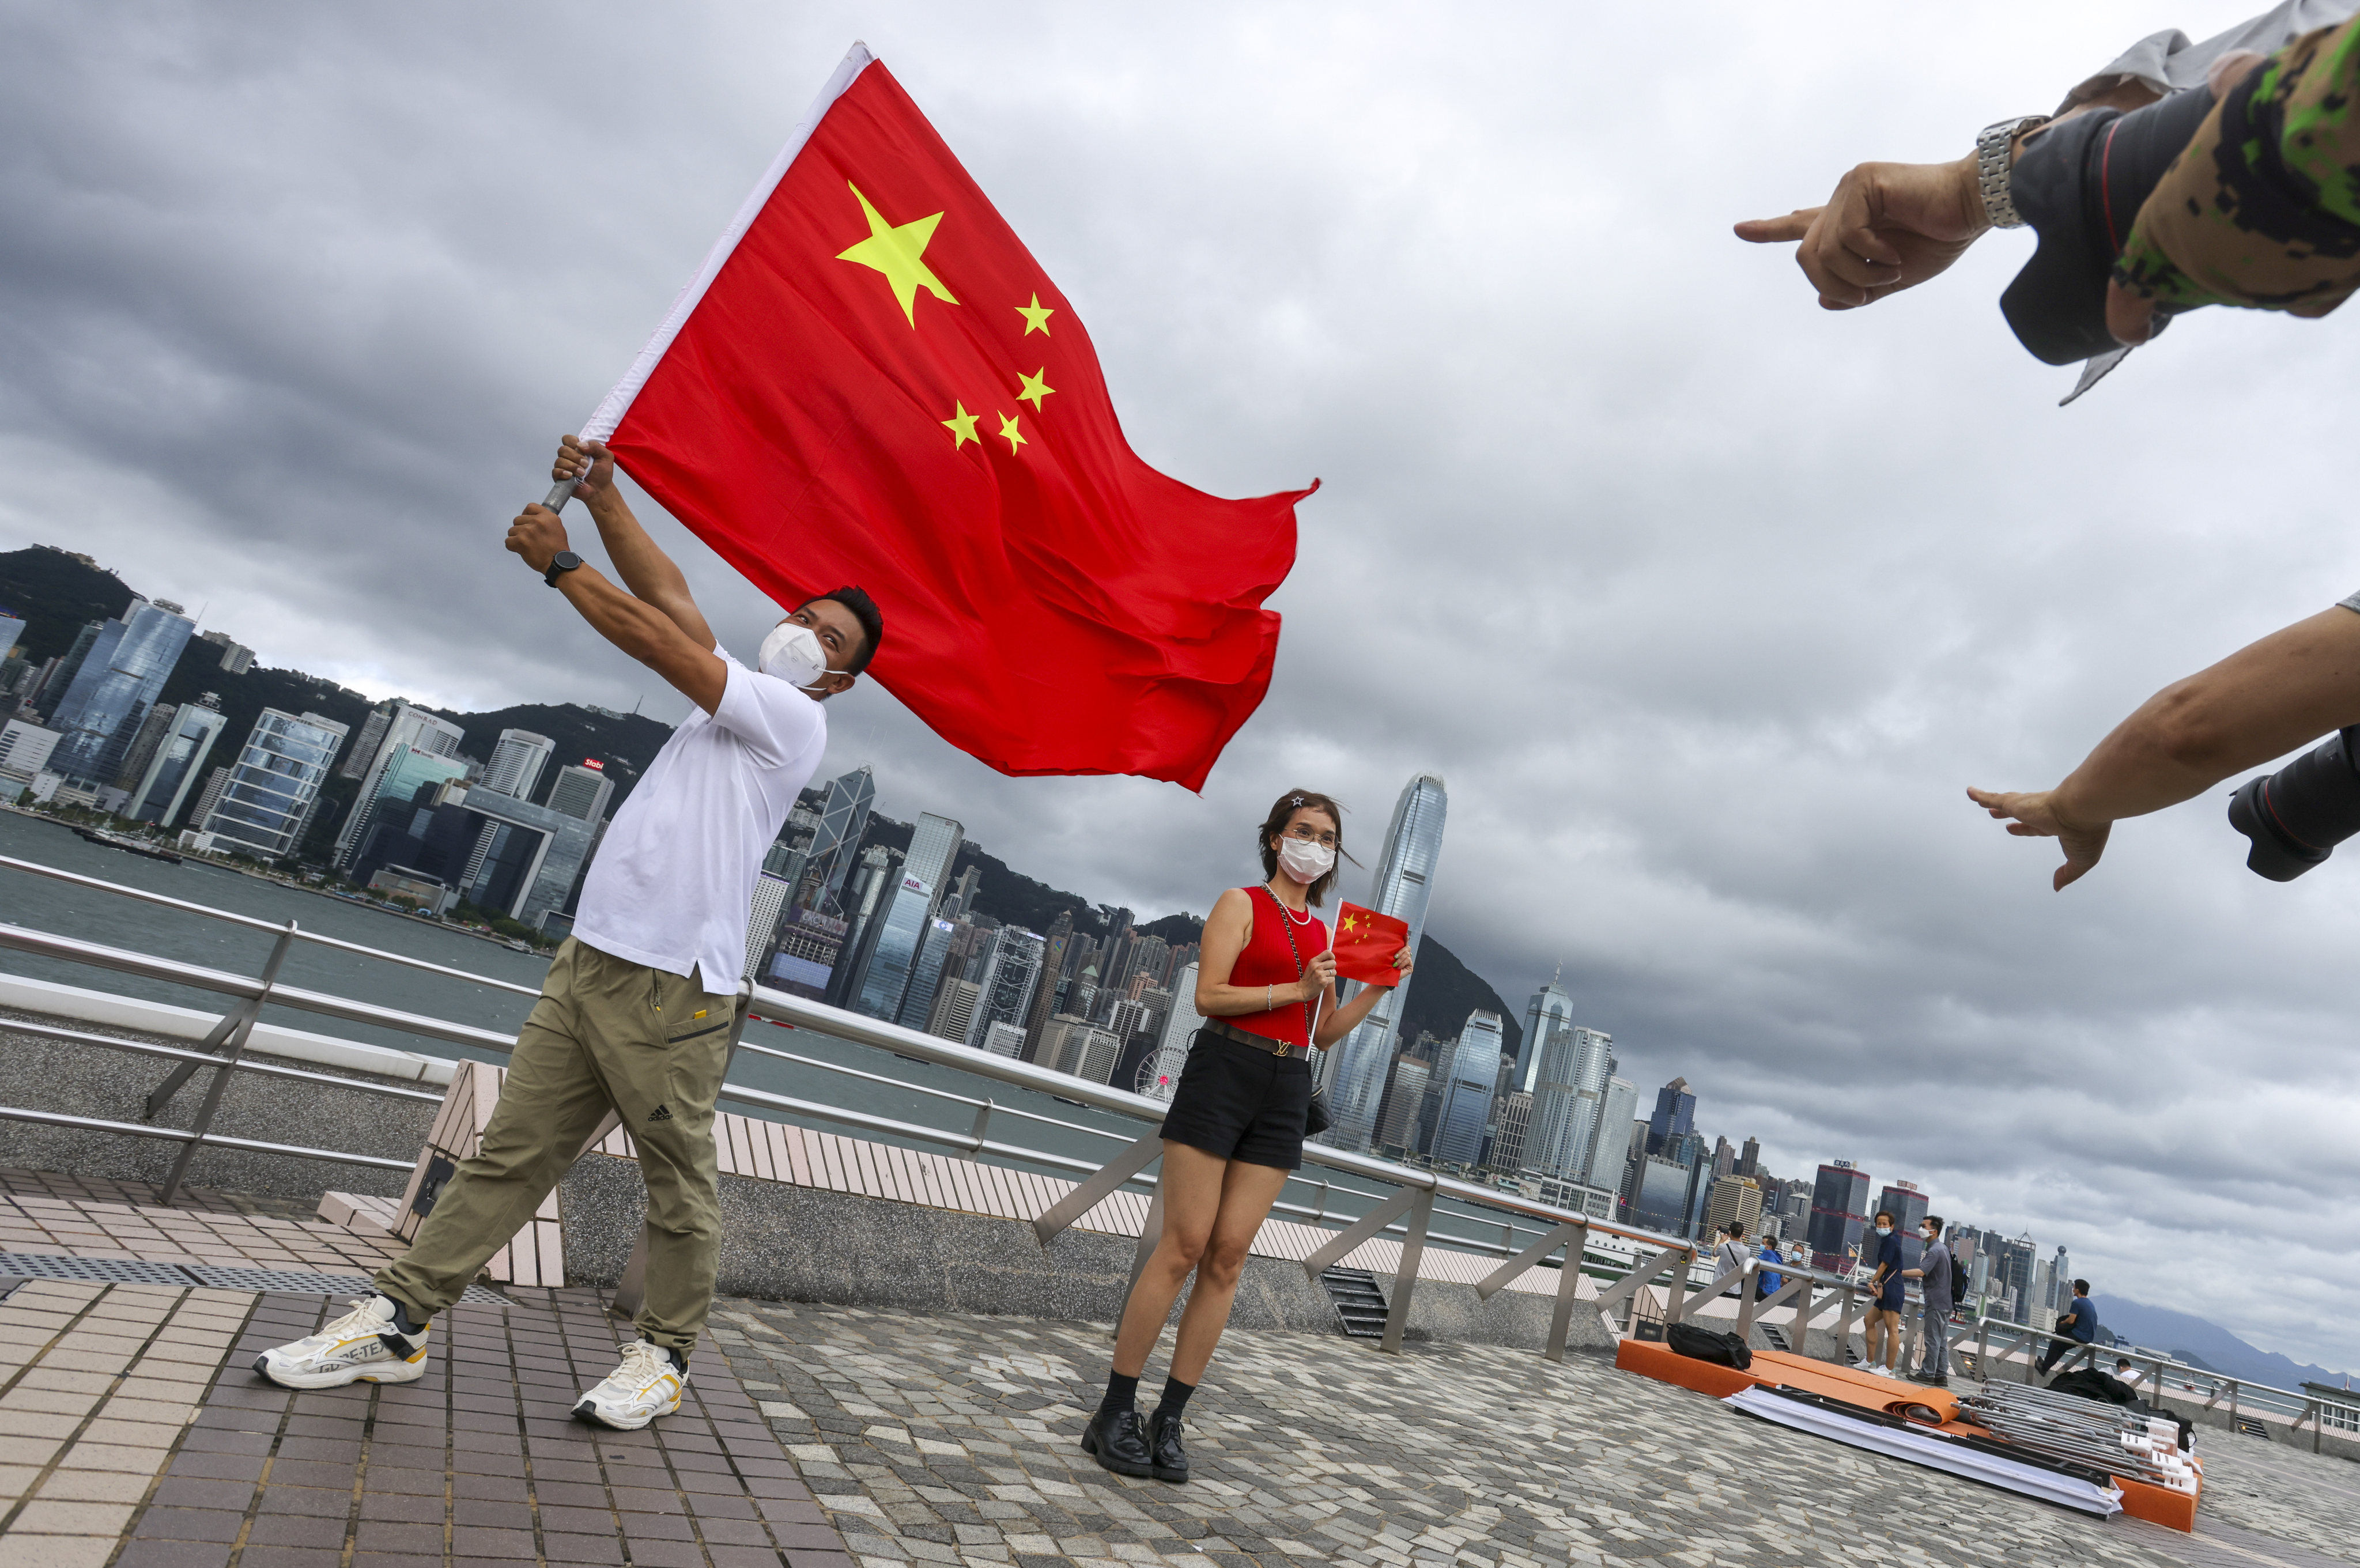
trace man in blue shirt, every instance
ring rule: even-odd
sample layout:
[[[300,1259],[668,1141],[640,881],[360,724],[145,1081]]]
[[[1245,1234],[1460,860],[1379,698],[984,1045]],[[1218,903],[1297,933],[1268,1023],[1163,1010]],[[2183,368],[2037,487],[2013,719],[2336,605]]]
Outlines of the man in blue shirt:
[[[2087,1345],[2094,1340],[2099,1324],[2093,1302],[2090,1299],[2091,1287],[2086,1280],[2076,1279],[2072,1283],[2074,1297],[2068,1310],[2058,1316],[2056,1332],[2081,1345]],[[2039,1363],[2038,1370],[2044,1377],[2069,1348],[2067,1340],[2051,1340],[2050,1346]]]
[[[1864,1250],[1863,1261],[1874,1260],[1874,1270],[1869,1288],[1875,1292],[1863,1330],[1866,1354],[1863,1365],[1874,1370],[1881,1363],[1887,1373],[1897,1373],[1901,1350],[1901,1315],[1905,1288],[1902,1271],[1906,1261],[1901,1239],[1896,1233],[1896,1216],[1889,1211],[1879,1211],[1874,1217],[1874,1235]]]

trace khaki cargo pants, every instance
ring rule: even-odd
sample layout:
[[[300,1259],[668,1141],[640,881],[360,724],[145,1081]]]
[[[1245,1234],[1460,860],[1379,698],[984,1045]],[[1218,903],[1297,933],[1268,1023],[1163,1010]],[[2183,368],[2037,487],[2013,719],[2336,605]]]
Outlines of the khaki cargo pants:
[[[528,1222],[613,1107],[636,1147],[648,1196],[649,1254],[644,1304],[635,1322],[645,1337],[686,1357],[705,1323],[715,1285],[720,1223],[713,1119],[730,1048],[735,996],[704,991],[699,973],[684,978],[617,958],[569,938],[555,957],[540,999],[519,1033],[500,1096],[476,1154],[459,1164],[406,1255],[377,1275],[377,1288],[423,1315],[440,1312],[459,1298],[487,1260]]]

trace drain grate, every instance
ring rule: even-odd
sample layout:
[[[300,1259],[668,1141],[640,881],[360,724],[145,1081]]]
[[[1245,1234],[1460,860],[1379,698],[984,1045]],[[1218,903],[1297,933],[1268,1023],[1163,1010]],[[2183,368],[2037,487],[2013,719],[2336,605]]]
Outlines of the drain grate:
[[[216,1289],[288,1293],[365,1294],[374,1288],[369,1277],[243,1268],[187,1266],[180,1270],[201,1285]],[[510,1304],[505,1297],[480,1286],[471,1286],[462,1296],[460,1304],[499,1307]]]
[[[29,1278],[114,1283],[137,1283],[185,1288],[191,1282],[184,1272],[174,1265],[118,1258],[90,1258],[0,1253],[0,1273]]]
[[[136,1283],[299,1294],[360,1295],[372,1287],[366,1276],[246,1268],[185,1266],[116,1258],[95,1258],[0,1253],[0,1276],[115,1283]],[[511,1303],[502,1295],[480,1286],[470,1286],[461,1299],[461,1305],[504,1307]]]

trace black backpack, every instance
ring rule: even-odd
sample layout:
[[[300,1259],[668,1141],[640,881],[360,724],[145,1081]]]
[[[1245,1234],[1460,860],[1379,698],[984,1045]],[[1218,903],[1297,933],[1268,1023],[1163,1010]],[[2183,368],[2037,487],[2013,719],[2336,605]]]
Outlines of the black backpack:
[[[1954,1305],[1964,1303],[1969,1292],[1969,1270],[1957,1255],[1953,1253],[1949,1256],[1950,1298]]]
[[[1676,1353],[1688,1357],[1740,1369],[1749,1369],[1753,1356],[1745,1341],[1737,1334],[1703,1329],[1685,1323],[1670,1324],[1666,1335],[1666,1345]]]

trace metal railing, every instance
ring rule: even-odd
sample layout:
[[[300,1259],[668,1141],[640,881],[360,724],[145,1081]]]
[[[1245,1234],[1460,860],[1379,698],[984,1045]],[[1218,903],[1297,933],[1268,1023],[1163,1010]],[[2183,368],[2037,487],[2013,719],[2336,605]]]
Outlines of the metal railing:
[[[1324,1174],[1290,1180],[1317,1191],[1314,1204],[1279,1201],[1273,1213],[1334,1233],[1301,1263],[1309,1279],[1381,1236],[1401,1242],[1382,1348],[1399,1353],[1426,1246],[1501,1259],[1474,1288],[1486,1301],[1535,1266],[1558,1269],[1546,1357],[1562,1359],[1582,1274],[1612,1282],[1585,1305],[1619,1335],[1633,1332],[1661,1284],[1663,1324],[1677,1323],[1735,1290],[1739,1334],[1774,1325],[1781,1307],[1795,1351],[1806,1353],[1812,1326],[1832,1311],[1838,1356],[1846,1355],[1868,1294],[1858,1281],[1800,1265],[1752,1258],[1716,1275],[1695,1244],[1361,1154],[1309,1143],[1304,1156]],[[220,995],[235,1004],[194,1049],[128,1040],[39,1022],[9,1020],[6,1030],[60,1043],[148,1056],[174,1064],[146,1104],[150,1123],[126,1123],[0,1105],[0,1119],[181,1143],[164,1196],[170,1203],[200,1147],[409,1171],[413,1161],[225,1136],[211,1127],[233,1072],[392,1097],[439,1102],[441,1094],[252,1060],[244,1050],[266,1003],[507,1055],[514,1036],[279,983],[279,967],[296,941],[528,996],[537,989],[434,963],[3,855],[1,867],[270,934],[275,942],[259,975],[245,975],[0,922],[0,948]],[[1153,1194],[1133,1260],[1134,1283],[1160,1234],[1163,1202],[1153,1173],[1165,1103],[759,986],[749,999],[762,1018],[1118,1116],[1146,1128],[1136,1135],[743,1040],[737,1050],[809,1072],[881,1085],[967,1113],[966,1127],[942,1127],[728,1082],[722,1099],[783,1116],[1081,1178],[1033,1226],[1044,1244],[1119,1189],[1140,1186]],[[2154,1383],[2202,1381],[2209,1411],[2225,1399],[2233,1423],[2247,1407],[2312,1428],[2316,1446],[2333,1411],[2339,1430],[2360,1430],[2360,1398],[2350,1403],[2234,1378],[2141,1351],[2132,1354]],[[1952,1323],[1946,1338],[1955,1351],[1972,1337],[1978,1371],[1993,1365],[1992,1334],[2003,1337],[1996,1361],[2032,1360],[2038,1342],[2060,1342],[2085,1355],[2106,1353],[2054,1333],[1986,1318]],[[1000,1117],[1121,1146],[1098,1163],[989,1136]],[[192,1074],[209,1065],[215,1070],[191,1128],[151,1124]],[[1761,1297],[1755,1278],[1765,1269],[1783,1276],[1781,1290]],[[1338,1195],[1368,1205],[1357,1217],[1328,1212]],[[1478,1212],[1437,1215],[1438,1200]],[[1456,1226],[1498,1226],[1498,1239]]]

